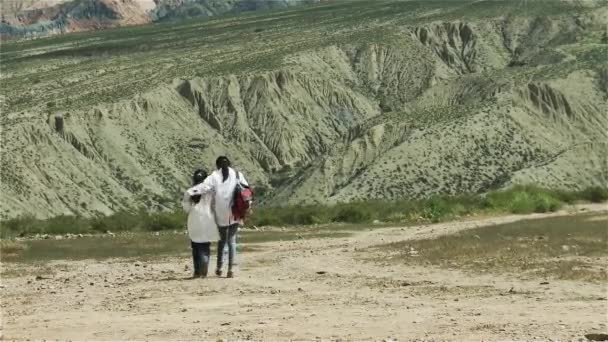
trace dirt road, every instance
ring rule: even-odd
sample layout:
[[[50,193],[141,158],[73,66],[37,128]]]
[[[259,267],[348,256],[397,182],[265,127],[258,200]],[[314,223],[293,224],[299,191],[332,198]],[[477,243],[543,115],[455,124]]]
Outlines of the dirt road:
[[[466,274],[456,270],[388,265],[373,261],[361,261],[364,247],[387,242],[441,235],[475,227],[519,220],[521,215],[461,222],[357,232],[352,237],[261,244],[259,250],[242,255],[239,273],[236,279],[216,278],[185,280],[191,273],[184,268],[191,263],[187,257],[138,262],[121,260],[103,261],[53,262],[54,275],[48,279],[35,280],[32,276],[2,279],[3,336],[5,340],[43,339],[52,340],[250,340],[311,340],[315,339],[505,341],[520,340],[585,340],[584,334],[591,332],[606,332],[607,315],[606,284],[551,280],[541,286],[544,279],[532,278],[523,280],[512,276]],[[603,210],[606,206],[587,206],[586,210]],[[569,214],[561,213],[531,216],[538,217]]]

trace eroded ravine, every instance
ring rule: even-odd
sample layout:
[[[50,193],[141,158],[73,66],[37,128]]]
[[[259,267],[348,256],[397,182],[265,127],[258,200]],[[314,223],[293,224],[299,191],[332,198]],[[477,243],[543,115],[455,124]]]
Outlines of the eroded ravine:
[[[172,208],[193,167],[210,167],[217,154],[229,154],[257,185],[274,189],[270,203],[304,203],[376,198],[424,197],[436,193],[478,192],[515,183],[533,182],[552,187],[575,188],[606,183],[608,177],[603,144],[595,143],[606,139],[607,117],[601,113],[606,104],[605,70],[589,61],[554,59],[550,51],[565,51],[575,57],[575,45],[596,33],[595,18],[564,14],[557,17],[519,17],[484,20],[441,21],[397,27],[387,41],[344,41],[285,55],[273,70],[174,79],[125,101],[104,103],[60,114],[62,128],[57,127],[56,114],[9,112],[2,116],[3,140],[10,143],[3,150],[2,191],[10,198],[2,202],[2,215],[9,218],[34,211],[42,218],[59,214],[107,214],[120,210],[144,207],[151,209]],[[559,75],[552,72],[563,64],[566,71]],[[35,196],[31,188],[38,189],[45,196]],[[595,44],[578,48],[598,49]],[[574,152],[583,150],[590,158]]]

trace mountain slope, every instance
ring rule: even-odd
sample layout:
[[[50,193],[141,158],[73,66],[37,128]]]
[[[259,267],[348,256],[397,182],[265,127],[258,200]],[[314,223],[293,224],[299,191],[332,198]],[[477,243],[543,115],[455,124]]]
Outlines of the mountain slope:
[[[36,1],[16,2],[9,0],[3,0],[2,5],[2,20],[0,24],[0,37],[4,39],[27,37],[39,37],[61,33],[78,32],[145,24],[161,21],[177,20],[196,17],[209,17],[227,14],[232,14],[250,11],[285,8],[294,5],[315,3],[315,0],[283,0],[279,1],[257,0],[111,0],[84,0]]]
[[[0,105],[2,114],[1,213],[4,218],[33,213],[41,218],[61,214],[95,215],[142,208],[156,211],[174,207],[194,168],[202,166],[210,170],[217,155],[227,153],[263,192],[267,204],[330,202],[383,198],[421,198],[437,193],[482,192],[525,182],[556,188],[573,189],[608,183],[607,132],[608,66],[605,59],[608,47],[602,40],[607,10],[557,2],[437,1],[425,3],[403,1],[358,2],[334,3],[204,22],[192,22],[127,29],[4,44],[0,55],[3,65]]]

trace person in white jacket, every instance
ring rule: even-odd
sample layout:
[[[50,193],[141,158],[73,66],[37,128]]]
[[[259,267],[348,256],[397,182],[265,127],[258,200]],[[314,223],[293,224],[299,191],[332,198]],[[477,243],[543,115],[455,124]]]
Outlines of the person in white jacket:
[[[204,182],[192,188],[198,193],[202,194],[213,193],[215,218],[219,230],[220,238],[217,251],[217,262],[216,275],[221,277],[224,258],[223,251],[225,245],[228,244],[228,268],[227,277],[232,278],[234,275],[234,266],[236,266],[236,239],[238,230],[241,220],[236,220],[232,214],[232,203],[236,187],[239,181],[243,185],[248,186],[247,181],[241,172],[235,171],[231,166],[230,160],[224,156],[219,156],[216,161],[217,169],[207,177]]]
[[[213,198],[211,193],[204,194],[198,193],[194,188],[205,181],[207,174],[204,170],[195,170],[193,177],[193,187],[185,191],[182,202],[182,206],[185,212],[188,213],[187,226],[188,232],[191,242],[194,273],[192,278],[207,277],[210,254],[210,246],[211,242],[218,241],[220,237],[218,231],[213,211],[211,207]]]

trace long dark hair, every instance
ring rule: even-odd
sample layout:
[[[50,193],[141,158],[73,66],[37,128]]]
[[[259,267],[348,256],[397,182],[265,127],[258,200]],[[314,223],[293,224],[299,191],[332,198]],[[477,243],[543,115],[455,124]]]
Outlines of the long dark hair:
[[[228,179],[229,175],[229,168],[231,164],[230,160],[225,156],[221,156],[216,159],[216,167],[222,171],[223,181],[221,182],[225,182]]]

